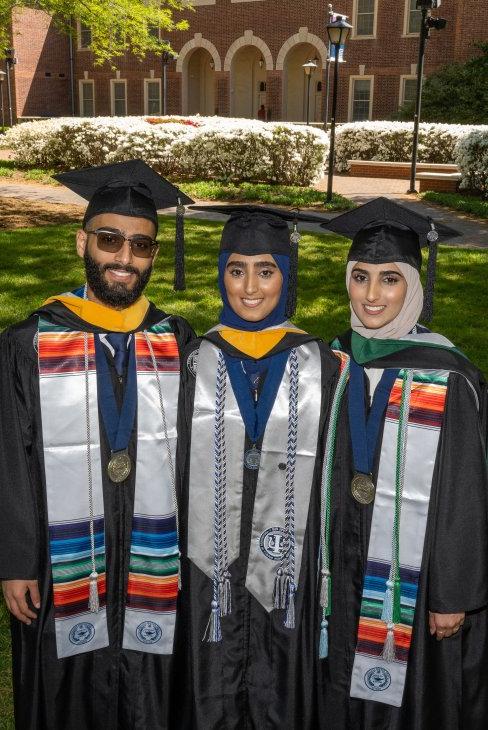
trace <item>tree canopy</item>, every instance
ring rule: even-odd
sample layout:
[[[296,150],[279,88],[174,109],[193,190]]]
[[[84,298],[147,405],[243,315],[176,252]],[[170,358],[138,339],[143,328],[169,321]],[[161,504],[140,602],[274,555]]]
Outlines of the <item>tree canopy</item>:
[[[161,53],[168,48],[165,38],[167,33],[186,29],[189,23],[184,19],[175,19],[175,13],[182,10],[191,10],[191,0],[131,0],[0,0],[0,48],[8,48],[15,39],[11,39],[9,30],[12,12],[22,8],[31,8],[44,11],[53,17],[54,21],[62,32],[76,32],[77,20],[91,31],[90,47],[94,55],[95,64],[112,62],[126,52],[130,52],[141,58],[148,52]]]
[[[421,120],[427,122],[437,122],[467,124],[488,124],[488,43],[481,43],[476,45],[480,53],[463,64],[457,63],[447,65],[431,75],[425,80],[422,101]],[[414,113],[414,104],[410,103],[403,106],[397,118],[404,120],[412,120]]]

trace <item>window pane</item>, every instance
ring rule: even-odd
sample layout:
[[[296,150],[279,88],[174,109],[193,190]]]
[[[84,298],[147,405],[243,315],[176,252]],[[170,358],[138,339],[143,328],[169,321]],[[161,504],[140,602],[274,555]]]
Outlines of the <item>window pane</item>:
[[[114,115],[119,116],[126,116],[126,87],[124,82],[115,82],[113,85],[114,109]]]
[[[356,27],[356,34],[359,36],[366,36],[373,35],[374,31],[374,18],[375,0],[358,0]]]
[[[416,0],[410,0],[409,18],[408,29],[408,33],[419,33],[421,25],[421,10],[416,10]]]
[[[90,83],[82,83],[81,89],[82,95],[82,116],[88,117],[90,116],[94,116],[94,84],[89,82]]]
[[[80,23],[80,48],[88,48],[91,43],[91,28],[82,23]]]
[[[160,35],[160,30],[158,25],[150,24],[148,30],[149,34],[158,40]]]
[[[354,80],[352,119],[354,121],[364,121],[369,119],[370,100],[371,82],[369,79]]]
[[[160,114],[161,111],[160,106],[160,85],[158,81],[152,82],[147,82],[147,114]]]
[[[415,102],[416,98],[417,83],[417,79],[404,79],[403,92],[403,103]]]

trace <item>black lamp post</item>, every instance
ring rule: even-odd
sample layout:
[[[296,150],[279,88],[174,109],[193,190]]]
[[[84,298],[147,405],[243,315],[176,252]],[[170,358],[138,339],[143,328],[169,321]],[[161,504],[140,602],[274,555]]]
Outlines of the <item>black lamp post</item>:
[[[317,68],[317,64],[314,60],[310,60],[302,66],[304,70],[307,80],[307,87],[306,110],[306,124],[309,125],[310,123],[310,88],[311,80]]]
[[[14,50],[10,48],[5,50],[6,75],[7,85],[7,95],[9,118],[9,123],[12,128],[13,124],[12,96],[11,86],[11,80],[10,75],[11,71],[11,67],[17,63],[17,60],[14,55]]]
[[[162,54],[163,78],[163,115],[166,116],[167,114],[167,68],[168,64],[174,57],[170,50],[165,50]],[[163,42],[169,46],[169,40]]]
[[[417,69],[417,85],[412,154],[410,186],[408,193],[416,193],[416,175],[418,150],[420,118],[422,95],[424,62],[426,43],[430,36],[430,29],[443,30],[447,24],[446,20],[442,18],[435,18],[431,16],[432,9],[438,8],[441,4],[441,0],[417,0],[416,7],[421,10],[422,15],[421,20],[419,54]]]
[[[6,75],[6,73],[2,70],[0,70],[0,105],[1,121],[1,125],[3,129],[5,126],[4,102],[3,89],[3,85]]]
[[[326,201],[330,202],[332,198],[335,148],[335,135],[337,104],[338,75],[340,48],[344,46],[350,34],[352,27],[342,16],[338,20],[328,23],[327,27],[327,31],[330,43],[334,48],[335,63],[334,68],[334,87],[332,103],[332,110],[330,134],[330,145],[328,175],[328,181]]]

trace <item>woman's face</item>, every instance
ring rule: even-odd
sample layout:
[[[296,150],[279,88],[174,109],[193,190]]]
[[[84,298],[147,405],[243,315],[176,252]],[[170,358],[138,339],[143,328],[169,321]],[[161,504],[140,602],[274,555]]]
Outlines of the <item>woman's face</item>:
[[[407,283],[402,273],[394,263],[380,264],[369,264],[358,262],[353,268],[349,285],[349,296],[354,311],[364,326],[371,329],[378,329],[388,324],[398,316],[404,304],[407,291]]]
[[[226,265],[224,276],[224,283],[229,303],[234,312],[244,320],[252,322],[258,322],[264,319],[275,309],[279,302],[283,283],[283,277],[276,263],[270,254],[248,256],[237,254],[231,254]]]

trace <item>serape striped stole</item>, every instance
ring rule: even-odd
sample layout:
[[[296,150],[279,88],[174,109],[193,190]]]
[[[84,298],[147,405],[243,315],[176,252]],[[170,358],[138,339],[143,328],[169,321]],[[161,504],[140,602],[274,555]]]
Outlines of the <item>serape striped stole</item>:
[[[60,658],[105,647],[109,645],[106,614],[105,533],[101,458],[94,334],[77,332],[40,319],[38,329],[40,391],[49,528],[49,542],[52,570],[57,653]],[[179,379],[179,357],[177,343],[168,321],[164,320],[147,331],[134,333],[137,371],[137,454],[134,509],[127,590],[123,647],[157,654],[172,652],[178,581],[179,557],[174,496],[174,464],[176,440],[176,422]],[[93,550],[98,577],[99,611],[91,612],[88,607],[89,577],[93,569]],[[164,431],[161,400],[164,404],[167,438]],[[91,473],[91,501],[89,485],[89,469]]]
[[[445,371],[416,371],[410,371],[411,383],[410,397],[405,400],[404,474],[402,492],[399,499],[396,485],[399,454],[399,438],[402,396],[408,371],[401,371],[392,389],[387,407],[366,569],[364,580],[356,650],[351,683],[351,696],[397,706],[401,706],[411,642],[433,474],[445,408],[449,373]],[[397,589],[392,589],[392,568],[395,534],[395,504],[400,504],[398,539]]]

